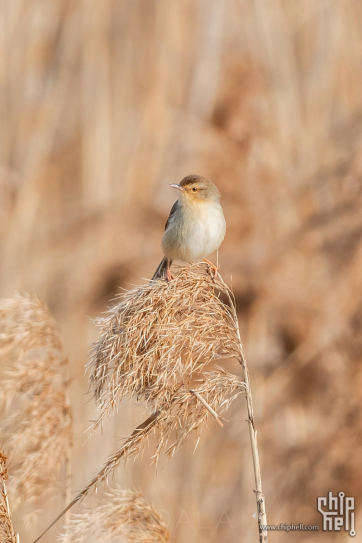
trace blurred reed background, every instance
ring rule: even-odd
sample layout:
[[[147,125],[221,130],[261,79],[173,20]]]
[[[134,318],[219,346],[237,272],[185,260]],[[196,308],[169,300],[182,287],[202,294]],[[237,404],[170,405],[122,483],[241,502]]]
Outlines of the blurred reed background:
[[[357,0],[90,0],[4,0],[0,5],[0,138],[0,296],[12,297],[16,291],[37,292],[60,324],[65,351],[70,357],[71,397],[75,418],[73,492],[84,487],[114,449],[144,418],[144,410],[124,401],[117,417],[106,423],[103,436],[86,441],[89,421],[95,418],[94,402],[89,401],[84,371],[89,345],[97,335],[92,319],[103,312],[119,290],[151,277],[161,258],[160,241],[167,213],[176,196],[167,185],[192,172],[207,176],[219,186],[229,230],[219,255],[223,277],[234,287],[245,350],[250,370],[269,523],[321,524],[315,497],[343,491],[360,501],[362,494],[360,391],[362,383],[362,213],[362,4]],[[253,476],[245,409],[243,399],[234,402],[223,430],[212,419],[193,457],[193,443],[187,444],[157,474],[150,465],[151,445],[142,459],[119,470],[117,480],[123,488],[139,487],[163,515],[171,534],[179,543],[257,541]],[[61,499],[38,499],[37,508],[43,510],[38,522],[22,529],[20,513],[12,515],[22,543],[29,543],[60,509]],[[348,541],[348,534],[303,533],[287,536],[294,541]],[[285,541],[283,533],[269,534],[272,542]],[[54,541],[60,526],[44,538],[44,543]],[[229,371],[240,372],[234,364]]]

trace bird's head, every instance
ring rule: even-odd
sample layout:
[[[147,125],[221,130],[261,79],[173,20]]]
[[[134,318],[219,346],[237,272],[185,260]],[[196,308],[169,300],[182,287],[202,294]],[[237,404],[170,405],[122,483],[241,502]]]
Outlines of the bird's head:
[[[183,178],[179,184],[171,184],[170,186],[180,191],[180,196],[182,200],[191,203],[191,202],[214,201],[219,202],[220,198],[220,194],[215,184],[209,180],[201,176],[193,174]]]

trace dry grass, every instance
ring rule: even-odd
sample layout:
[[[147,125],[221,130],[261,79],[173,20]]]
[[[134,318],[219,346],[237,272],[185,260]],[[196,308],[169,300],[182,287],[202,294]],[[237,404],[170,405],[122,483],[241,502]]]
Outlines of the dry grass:
[[[64,534],[58,538],[58,543],[79,543],[88,542],[91,535],[99,541],[109,541],[117,537],[122,537],[122,541],[129,543],[166,543],[170,541],[169,533],[161,517],[147,501],[141,492],[120,489],[116,487],[105,494],[103,500],[93,507],[87,507],[83,513],[74,515]]]
[[[0,449],[0,539],[1,543],[17,543],[17,539],[13,527],[10,512],[9,504],[5,482],[8,478],[8,474],[6,464],[6,457]]]
[[[25,500],[34,500],[44,491],[58,486],[56,477],[62,464],[69,461],[70,450],[72,441],[72,417],[67,394],[68,385],[65,375],[67,361],[63,352],[58,327],[46,306],[35,297],[18,295],[14,298],[0,301],[0,353],[16,359],[5,373],[5,378],[0,381],[0,406],[6,409],[10,414],[3,428],[3,432],[6,449],[12,460],[12,476],[9,483],[9,491],[13,507],[17,507]]]
[[[100,414],[94,424],[94,429],[101,423],[105,415],[115,410],[124,396],[134,397],[146,405],[152,413],[148,423],[137,431],[107,463],[102,473],[101,479],[107,476],[121,460],[137,453],[151,429],[156,431],[158,443],[154,458],[157,462],[161,449],[166,449],[167,454],[172,455],[194,430],[198,430],[206,420],[210,410],[196,397],[199,393],[211,410],[218,412],[225,410],[238,393],[245,388],[241,379],[219,368],[209,372],[203,371],[211,362],[220,357],[236,357],[241,364],[242,354],[238,334],[236,313],[232,301],[232,294],[219,274],[215,279],[209,265],[202,263],[182,268],[171,283],[155,281],[121,295],[121,301],[111,309],[106,317],[98,320],[101,335],[93,347],[93,355],[88,366],[91,371],[90,384],[99,403]],[[173,432],[177,439],[167,447]],[[230,302],[230,306],[220,299],[223,294]]]
[[[199,263],[181,269],[172,282],[155,281],[121,295],[121,302],[109,311],[107,317],[97,320],[101,330],[100,338],[93,346],[94,354],[89,363],[91,371],[90,383],[100,404],[100,413],[92,429],[102,423],[104,416],[113,412],[123,397],[134,397],[152,410],[150,417],[133,432],[86,487],[81,491],[55,520],[52,525],[77,502],[81,500],[111,476],[122,461],[137,456],[151,434],[156,436],[157,446],[153,457],[156,464],[163,449],[169,457],[195,432],[199,434],[210,413],[221,423],[220,415],[240,393],[244,392],[251,407],[250,387],[239,335],[237,318],[232,293],[219,274],[215,279],[212,267],[205,263]],[[203,371],[213,360],[222,357],[234,356],[243,366],[247,382],[217,366],[211,371]],[[221,300],[222,295],[227,298],[228,304]],[[251,408],[250,423],[254,425]]]
[[[77,496],[76,501],[84,496],[112,473],[122,459],[126,460],[133,455],[137,455],[151,431],[155,433],[158,443],[154,456],[156,463],[162,450],[166,448],[166,454],[172,456],[191,434],[201,428],[210,411],[220,423],[218,412],[225,410],[241,391],[245,392],[253,461],[260,538],[267,542],[267,534],[260,527],[266,525],[265,500],[262,492],[261,475],[248,368],[243,353],[234,298],[232,292],[219,274],[215,277],[211,266],[203,262],[181,268],[173,281],[155,281],[121,295],[121,302],[112,308],[106,317],[98,320],[101,333],[93,348],[94,354],[88,365],[91,371],[90,382],[100,406],[100,414],[93,427],[100,425],[105,415],[113,411],[124,396],[133,397],[142,402],[152,411],[151,415],[110,459],[88,486]],[[243,367],[244,381],[220,368],[210,372],[203,371],[211,362],[220,357],[234,357]],[[204,375],[200,383],[193,384],[198,375]],[[174,434],[176,439],[169,445],[170,438]]]
[[[15,346],[19,351],[19,357],[23,358],[30,352],[40,349],[46,349],[52,352],[59,353],[63,350],[58,326],[47,307],[36,296],[22,295],[18,294],[14,298],[1,300],[0,305],[0,322],[1,326],[0,343],[0,347],[2,355]]]
[[[204,379],[191,388],[184,384],[179,384],[168,397],[166,402],[143,423],[139,426],[117,451],[110,457],[104,467],[78,497],[77,501],[96,488],[100,483],[108,478],[119,465],[121,461],[138,455],[150,435],[154,433],[158,444],[153,457],[156,463],[163,448],[168,456],[172,456],[175,452],[193,432],[200,430],[207,419],[209,411],[201,401],[195,396],[194,391],[200,394],[209,407],[219,414],[227,409],[236,396],[246,389],[241,378],[230,374],[221,368],[212,372],[207,372]],[[171,436],[175,438],[173,442],[169,443]]]
[[[240,358],[240,351],[232,310],[215,293],[231,294],[219,275],[214,281],[208,265],[202,263],[181,269],[172,282],[156,281],[120,295],[121,301],[110,310],[105,318],[96,320],[101,332],[99,338],[93,346],[93,355],[88,365],[91,372],[90,383],[100,407],[100,414],[95,424],[96,428],[102,421],[104,416],[115,410],[124,396],[135,397],[153,411],[157,411],[172,402],[176,391],[182,386],[188,388],[196,374],[201,373],[209,363],[222,356]]]

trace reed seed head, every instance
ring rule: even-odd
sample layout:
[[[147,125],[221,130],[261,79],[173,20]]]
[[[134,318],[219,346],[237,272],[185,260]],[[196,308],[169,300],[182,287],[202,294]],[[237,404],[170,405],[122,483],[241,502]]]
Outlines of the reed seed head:
[[[18,295],[14,298],[0,301],[0,355],[9,357],[13,362],[0,382],[0,408],[4,408],[10,413],[2,429],[6,437],[6,449],[12,463],[12,472],[8,486],[12,505],[15,509],[25,500],[35,500],[43,490],[57,487],[56,475],[72,442],[72,417],[67,395],[67,383],[64,372],[67,361],[63,353],[58,327],[48,308],[34,296]]]
[[[124,396],[135,397],[153,412],[165,407],[181,384],[186,385],[211,362],[221,357],[240,357],[240,351],[235,323],[236,316],[234,307],[223,302],[219,296],[223,294],[232,301],[232,294],[219,275],[214,279],[209,264],[200,263],[187,267],[183,267],[172,282],[155,281],[120,295],[118,303],[108,311],[105,317],[96,321],[101,333],[92,348],[92,356],[88,365],[90,372],[90,386],[99,405],[100,413],[95,428],[101,423],[104,416],[115,410]]]
[[[245,384],[240,377],[231,374],[219,367],[204,371],[211,361],[224,356],[235,357],[241,362],[242,356],[236,313],[232,293],[219,275],[214,279],[212,268],[207,264],[201,263],[180,269],[173,282],[155,281],[121,295],[119,303],[109,310],[106,317],[97,321],[101,335],[93,347],[93,355],[88,365],[91,372],[90,381],[101,412],[93,427],[100,425],[104,416],[116,409],[123,396],[133,397],[144,402],[151,412],[151,416],[142,424],[135,431],[108,460],[103,468],[76,499],[80,499],[94,489],[114,471],[122,460],[137,456],[151,434],[155,433],[158,444],[153,458],[156,464],[163,449],[169,457],[173,455],[192,433],[201,431],[210,411],[220,413],[226,410],[238,394],[245,390]],[[202,396],[203,402],[194,393]],[[222,300],[221,293],[227,301]]]
[[[104,499],[94,507],[87,507],[83,513],[74,515],[64,534],[58,539],[58,543],[87,543],[92,535],[97,541],[110,541],[117,537],[122,537],[122,541],[129,543],[168,543],[170,539],[169,533],[161,517],[147,501],[140,491],[123,490],[117,487],[104,494]]]

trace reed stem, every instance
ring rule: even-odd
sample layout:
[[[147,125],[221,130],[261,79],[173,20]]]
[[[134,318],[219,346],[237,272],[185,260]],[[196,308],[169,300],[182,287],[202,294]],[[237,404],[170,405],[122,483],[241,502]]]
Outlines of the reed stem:
[[[239,327],[235,303],[230,290],[226,289],[226,293],[232,310],[233,319],[238,341],[239,353],[238,360],[243,369],[243,378],[245,386],[245,395],[248,417],[248,421],[250,439],[255,481],[255,492],[257,508],[257,512],[259,536],[259,543],[268,543],[268,535],[265,527],[267,524],[267,518],[265,506],[265,498],[262,491],[261,471],[257,440],[257,433],[255,425],[251,390],[249,373],[245,357],[243,351]]]
[[[256,488],[254,492],[256,496],[258,522],[259,534],[259,543],[268,543],[267,529],[263,528],[267,525],[267,519],[265,507],[265,498],[262,491],[261,471],[257,441],[257,432],[255,426],[253,409],[249,374],[246,362],[242,352],[240,361],[243,368],[245,387],[245,395],[247,406],[250,439],[254,471],[255,483]]]
[[[72,465],[71,458],[72,444],[72,440],[70,439],[66,447],[65,456],[65,476],[64,499],[64,506],[71,502],[72,480]],[[71,418],[71,408],[69,386],[69,381],[67,381],[65,387],[65,403],[67,411],[67,417]],[[65,524],[69,525],[71,518],[71,513],[69,509],[65,515]]]

